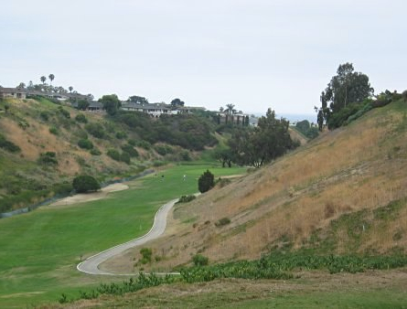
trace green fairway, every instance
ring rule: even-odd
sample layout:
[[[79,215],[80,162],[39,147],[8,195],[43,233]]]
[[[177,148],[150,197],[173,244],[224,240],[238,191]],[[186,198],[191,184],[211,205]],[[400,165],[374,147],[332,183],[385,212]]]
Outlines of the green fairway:
[[[84,275],[76,271],[76,265],[80,260],[98,252],[146,233],[151,228],[155,212],[163,204],[172,199],[197,192],[197,179],[207,168],[217,177],[225,175],[241,174],[246,171],[242,168],[222,168],[205,165],[190,164],[192,165],[180,165],[129,183],[130,189],[110,194],[107,199],[69,206],[44,207],[30,213],[0,220],[0,307],[19,307],[23,305],[36,304],[46,301],[55,301],[62,292],[77,290],[82,286],[93,285],[112,279],[101,278]],[[182,175],[186,175],[185,181]]]

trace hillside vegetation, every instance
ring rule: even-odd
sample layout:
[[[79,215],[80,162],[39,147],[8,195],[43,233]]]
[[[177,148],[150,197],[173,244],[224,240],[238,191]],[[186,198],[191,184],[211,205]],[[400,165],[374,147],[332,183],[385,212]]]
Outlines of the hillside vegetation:
[[[158,256],[157,261],[150,264],[152,270],[166,270],[193,263],[191,257],[199,254],[209,257],[210,263],[244,259],[256,259],[269,252],[298,252],[317,254],[348,254],[365,255],[406,253],[407,243],[407,165],[407,104],[401,100],[380,108],[374,109],[346,127],[327,132],[310,143],[241,179],[223,187],[218,187],[187,204],[179,204],[174,210],[171,224],[166,236],[151,245],[153,255]],[[138,271],[133,260],[139,258],[138,248],[108,263],[105,267],[113,270],[120,265],[121,272],[126,264],[128,271]],[[221,224],[222,217],[228,219],[228,224]]]
[[[95,177],[102,182],[117,178],[135,175],[147,168],[161,165],[165,162],[188,161],[196,157],[196,152],[217,143],[214,133],[214,127],[210,119],[193,115],[179,115],[171,118],[153,119],[141,113],[121,112],[113,117],[100,113],[83,112],[66,105],[57,104],[41,97],[26,100],[10,99],[0,101],[0,213],[28,206],[57,195],[66,195],[72,191],[72,180],[75,175],[86,174]]]

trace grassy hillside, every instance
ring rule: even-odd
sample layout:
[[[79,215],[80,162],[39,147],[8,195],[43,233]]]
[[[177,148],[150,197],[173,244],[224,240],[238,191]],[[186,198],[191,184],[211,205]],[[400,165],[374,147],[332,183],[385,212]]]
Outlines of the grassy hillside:
[[[58,194],[66,194],[73,190],[71,184],[74,176],[80,174],[89,174],[101,181],[136,174],[149,166],[160,165],[164,161],[186,161],[194,158],[196,151],[207,145],[216,143],[209,120],[193,116],[181,115],[173,118],[154,120],[145,115],[134,113],[120,113],[114,118],[99,113],[81,112],[67,105],[56,104],[44,98],[26,100],[10,99],[0,101],[0,213],[31,205]],[[194,138],[198,134],[201,138]]]
[[[160,262],[152,263],[152,269],[162,270],[191,263],[191,256],[199,253],[208,257],[213,263],[232,260],[260,258],[261,254],[273,251],[305,251],[323,254],[386,254],[407,252],[407,156],[407,106],[405,102],[399,101],[387,106],[373,110],[358,120],[345,127],[328,132],[292,153],[230,185],[215,189],[189,204],[181,205],[174,210],[172,227],[167,236],[151,245],[153,251],[161,256]],[[130,261],[139,254],[136,249],[111,264],[129,265],[128,270],[134,269]],[[225,225],[218,224],[220,219],[227,217],[231,222]]]

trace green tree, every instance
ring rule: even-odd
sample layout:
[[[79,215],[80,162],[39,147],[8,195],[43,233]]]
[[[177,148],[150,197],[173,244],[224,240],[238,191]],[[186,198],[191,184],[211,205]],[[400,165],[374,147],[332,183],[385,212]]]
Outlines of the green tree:
[[[360,103],[367,98],[373,95],[374,91],[370,84],[368,76],[359,72],[354,72],[353,64],[349,63],[346,63],[338,66],[337,75],[333,76],[326,89],[322,93],[320,98],[322,114],[325,121],[329,122],[331,115],[339,112],[344,108],[351,104]]]
[[[72,185],[76,192],[79,193],[85,193],[91,191],[96,191],[100,189],[100,185],[97,180],[93,177],[88,175],[82,175],[74,178],[73,183]]]
[[[128,98],[128,102],[132,102],[137,104],[144,105],[149,104],[148,100],[146,98],[134,95],[135,96],[131,96]]]
[[[232,114],[236,112],[235,107],[235,105],[233,104],[227,104],[226,107],[225,112],[229,114]]]
[[[45,84],[46,78],[45,76],[41,76],[41,78],[40,79],[43,84]]]
[[[289,133],[289,122],[283,118],[281,119],[276,119],[275,112],[270,109],[269,108],[265,117],[260,117],[257,128],[242,128],[235,130],[233,135],[228,144],[233,154],[235,162],[242,165],[251,165],[255,167],[259,167],[281,156],[291,149],[295,148],[296,144],[292,140]]]
[[[77,104],[77,108],[80,110],[86,110],[89,106],[89,101],[85,99],[80,99],[82,100],[79,100]]]
[[[171,107],[177,109],[175,108],[182,107],[186,104],[183,101],[178,98],[177,98],[173,100],[172,100],[170,104],[171,104]]]
[[[72,92],[74,88],[71,86],[68,87],[70,93],[72,93]]]
[[[47,77],[50,79],[50,80],[51,85],[55,77],[54,74],[51,74]]]
[[[107,113],[111,116],[115,115],[120,107],[121,104],[119,99],[118,99],[117,95],[113,94],[111,95],[105,95],[100,99],[99,100],[103,105],[103,106]]]
[[[208,170],[202,174],[198,180],[198,188],[201,193],[202,193],[209,191],[212,187],[213,188],[215,184],[214,179],[214,175]]]

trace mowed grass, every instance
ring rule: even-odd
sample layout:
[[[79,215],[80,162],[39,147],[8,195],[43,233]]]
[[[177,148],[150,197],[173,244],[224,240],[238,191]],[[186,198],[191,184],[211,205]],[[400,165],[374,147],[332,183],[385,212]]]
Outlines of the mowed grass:
[[[151,228],[155,213],[161,205],[175,198],[197,192],[197,179],[207,168],[217,177],[245,173],[244,168],[225,168],[203,165],[180,165],[129,183],[131,189],[109,194],[107,199],[69,206],[44,207],[27,214],[0,220],[0,307],[18,307],[29,304],[36,304],[46,301],[55,301],[57,296],[70,290],[78,290],[81,286],[94,285],[107,280],[78,273],[75,267],[82,259],[101,251],[144,234]],[[186,181],[182,179],[186,174]]]

